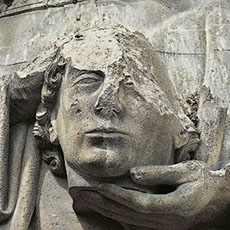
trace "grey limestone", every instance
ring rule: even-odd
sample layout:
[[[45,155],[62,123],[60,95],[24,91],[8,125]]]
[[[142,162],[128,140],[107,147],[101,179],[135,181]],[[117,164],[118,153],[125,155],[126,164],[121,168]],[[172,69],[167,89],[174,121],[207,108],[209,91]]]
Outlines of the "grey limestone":
[[[230,89],[229,39],[230,25],[230,4],[228,0],[60,0],[0,0],[0,229],[5,230],[148,230],[221,230],[230,229],[230,117],[229,113]]]

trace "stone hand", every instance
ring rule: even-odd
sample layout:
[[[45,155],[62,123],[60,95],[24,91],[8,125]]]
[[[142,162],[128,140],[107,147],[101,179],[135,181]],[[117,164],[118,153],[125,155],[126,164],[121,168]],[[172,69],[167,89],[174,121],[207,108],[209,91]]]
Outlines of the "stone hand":
[[[212,171],[204,162],[194,160],[173,165],[165,166],[149,166],[134,168],[130,170],[130,176],[135,183],[142,185],[175,185],[178,187],[173,192],[165,194],[147,194],[147,196],[139,197],[142,195],[137,195],[137,202],[134,202],[134,206],[129,205],[130,208],[135,208],[135,209],[145,213],[168,213],[175,214],[186,217],[194,216],[198,214],[210,204],[214,204],[217,199],[219,203],[219,197],[221,197],[229,200],[229,195],[230,179],[229,175],[230,169],[228,164],[224,169]],[[223,192],[225,192],[225,197],[223,193]]]
[[[178,229],[187,229],[193,222],[193,224],[200,220],[204,221],[205,218],[212,218],[218,210],[216,209],[215,204],[220,202],[220,197],[227,204],[229,200],[229,167],[217,171],[213,171],[204,163],[200,161],[189,161],[181,163],[167,166],[147,166],[130,169],[130,176],[135,183],[142,185],[177,185],[177,188],[172,192],[165,194],[161,194],[145,193],[126,189],[110,184],[103,184],[99,186],[98,193],[93,197],[94,209],[100,213],[109,217],[125,223],[151,228],[164,229]],[[88,201],[93,198],[91,192],[85,192]],[[209,212],[210,209],[215,211]]]

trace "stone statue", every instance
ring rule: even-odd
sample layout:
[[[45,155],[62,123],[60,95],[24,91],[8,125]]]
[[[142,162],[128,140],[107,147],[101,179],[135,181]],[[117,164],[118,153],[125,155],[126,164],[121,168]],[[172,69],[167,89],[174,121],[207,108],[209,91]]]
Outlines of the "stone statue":
[[[1,133],[2,148],[1,153],[1,185],[3,189],[0,196],[2,229],[91,229],[165,229],[203,229],[207,226],[216,229],[228,229],[227,216],[229,209],[230,193],[229,166],[215,171],[210,169],[206,163],[196,159],[196,151],[199,144],[199,132],[193,123],[182,110],[173,87],[167,75],[167,67],[163,64],[150,43],[141,33],[132,32],[121,26],[111,28],[95,28],[76,33],[58,45],[54,46],[55,52],[49,51],[16,74],[9,84],[8,80],[2,90],[5,99],[2,102],[2,115],[7,123],[11,116],[10,145],[8,157],[7,142],[9,127],[3,125]],[[43,194],[45,186],[49,191],[45,195],[53,197],[54,203],[46,203],[52,210],[61,209],[65,212],[65,205],[59,198],[61,190],[67,199],[72,198],[74,207],[68,206],[73,212],[54,217],[62,220],[63,226],[52,226],[47,220],[53,218],[51,213],[42,214],[43,200],[47,198]],[[44,165],[40,166],[41,155],[54,175],[49,175],[50,181],[44,179],[49,173]],[[65,218],[69,215],[81,225],[75,225],[71,228]],[[21,95],[26,103],[34,102],[29,108],[19,108]],[[11,115],[8,109],[9,105],[8,90],[11,94]],[[32,125],[35,110],[37,109],[35,126]],[[39,95],[41,91],[41,100],[38,109]],[[26,81],[17,76],[25,76]],[[99,219],[103,217],[106,225]],[[37,141],[32,137],[32,130]],[[99,220],[96,227],[95,220]]]

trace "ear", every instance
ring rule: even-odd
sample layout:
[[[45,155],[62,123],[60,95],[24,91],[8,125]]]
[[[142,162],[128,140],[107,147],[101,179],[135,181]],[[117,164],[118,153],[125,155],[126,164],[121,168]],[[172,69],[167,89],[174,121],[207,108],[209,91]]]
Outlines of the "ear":
[[[50,141],[53,145],[59,145],[58,134],[56,122],[56,120],[51,120],[50,127],[48,131],[49,131],[49,135]]]
[[[174,140],[174,143],[176,150],[175,154],[176,152],[175,158],[176,162],[179,162],[189,160],[191,159],[198,146],[200,142],[199,135],[198,131],[191,127],[189,129],[184,132],[180,133],[178,137],[177,135]]]
[[[181,131],[179,134],[174,137],[174,143],[175,149],[180,149],[181,147],[186,145],[189,141],[189,136],[187,131]]]

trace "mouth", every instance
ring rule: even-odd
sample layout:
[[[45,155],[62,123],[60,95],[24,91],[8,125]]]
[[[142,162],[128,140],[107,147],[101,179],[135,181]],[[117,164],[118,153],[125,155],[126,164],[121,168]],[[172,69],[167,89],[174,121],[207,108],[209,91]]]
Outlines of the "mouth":
[[[87,144],[92,147],[96,147],[98,149],[107,151],[108,150],[112,150],[116,152],[119,149],[126,143],[128,136],[128,134],[122,131],[112,128],[96,128],[85,133],[86,141]]]
[[[94,137],[92,136],[99,137],[97,136],[106,137],[121,136],[127,136],[128,134],[124,132],[118,130],[114,128],[98,128],[87,132],[86,133],[87,136],[91,136]]]

